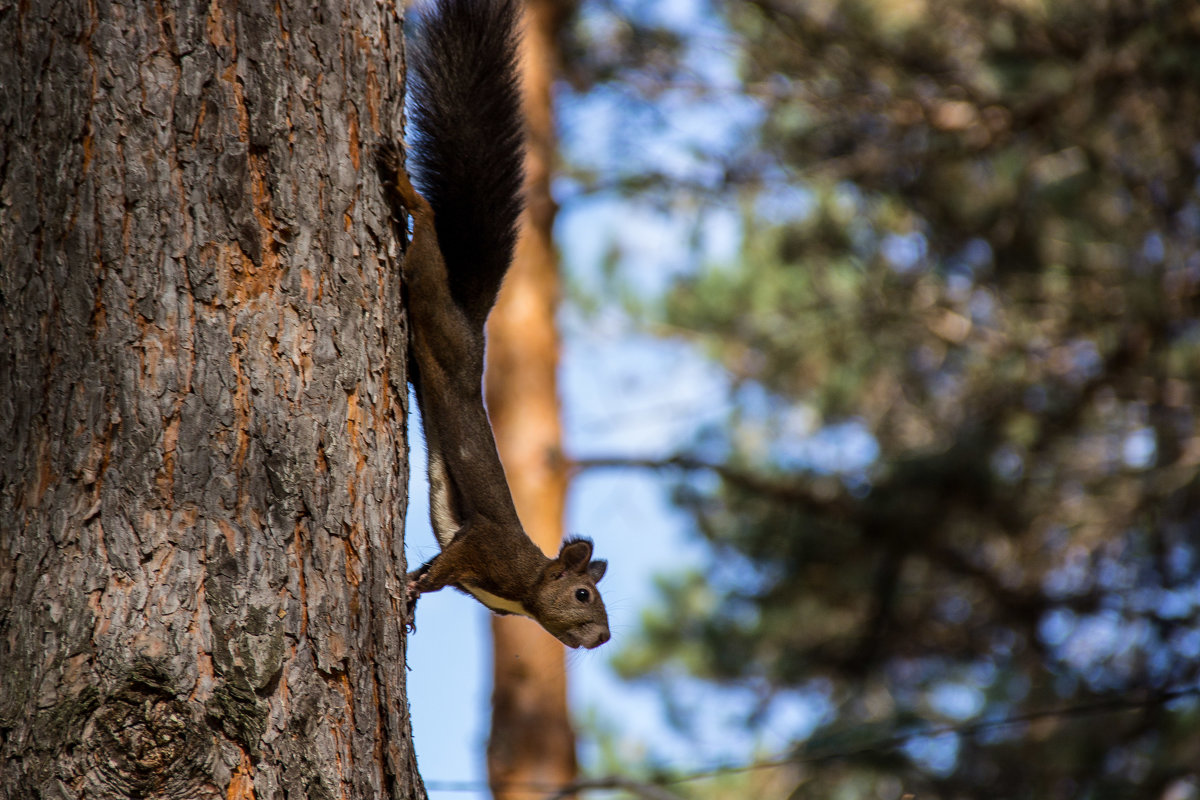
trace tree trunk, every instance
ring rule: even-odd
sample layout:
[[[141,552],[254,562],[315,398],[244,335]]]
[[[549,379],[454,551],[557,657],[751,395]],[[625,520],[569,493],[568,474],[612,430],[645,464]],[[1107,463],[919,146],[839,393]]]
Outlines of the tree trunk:
[[[529,137],[527,168],[527,206],[513,264],[489,321],[487,401],[499,449],[519,514],[529,535],[548,554],[556,553],[562,537],[567,477],[564,463],[557,386],[559,340],[555,317],[559,293],[557,258],[551,235],[556,210],[550,192],[550,175],[556,152],[550,90],[558,61],[557,36],[565,11],[557,0],[534,1],[527,4],[522,66]],[[492,617],[494,668],[492,727],[488,747],[489,782],[496,800],[521,800],[548,795],[548,791],[530,791],[529,786],[557,787],[573,780],[577,772],[574,733],[568,717],[564,647],[535,623],[522,617]]]
[[[407,477],[405,329],[389,220],[366,144],[389,135],[402,105],[400,23],[393,9],[369,2],[316,5],[285,0],[134,3],[29,1],[0,5],[0,583],[0,798],[423,798],[412,758],[400,614],[405,572],[402,539]]]

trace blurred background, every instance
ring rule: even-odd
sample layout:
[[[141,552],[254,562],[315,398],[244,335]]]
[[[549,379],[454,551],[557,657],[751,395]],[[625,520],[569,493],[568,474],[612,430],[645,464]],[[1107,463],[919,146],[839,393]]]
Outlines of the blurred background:
[[[562,285],[555,292],[568,533],[589,535],[611,566],[602,584],[614,640],[597,651],[566,654],[571,713],[583,776],[621,776],[684,798],[1200,798],[1200,436],[1196,415],[1200,367],[1200,4],[1149,0],[605,0],[564,3],[534,1],[550,73],[540,149]],[[415,743],[432,799],[489,797],[484,757],[491,709],[490,625],[485,609],[464,596],[446,591],[423,599],[409,660]],[[416,444],[407,540],[411,564],[432,556],[420,445]]]

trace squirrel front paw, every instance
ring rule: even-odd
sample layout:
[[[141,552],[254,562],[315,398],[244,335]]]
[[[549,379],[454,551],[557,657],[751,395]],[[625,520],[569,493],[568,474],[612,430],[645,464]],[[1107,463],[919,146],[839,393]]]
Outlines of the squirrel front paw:
[[[412,634],[416,632],[415,618],[415,609],[421,592],[417,584],[417,578],[410,575],[406,585],[405,608],[405,617],[404,624],[408,633]]]

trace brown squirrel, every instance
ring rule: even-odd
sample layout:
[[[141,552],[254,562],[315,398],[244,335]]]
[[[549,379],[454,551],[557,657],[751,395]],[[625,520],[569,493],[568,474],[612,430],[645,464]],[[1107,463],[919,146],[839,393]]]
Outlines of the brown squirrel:
[[[569,647],[595,648],[610,639],[606,610],[596,586],[606,571],[606,561],[592,559],[592,543],[586,539],[567,539],[555,559],[547,558],[521,528],[483,403],[484,324],[511,261],[522,200],[524,142],[517,68],[518,0],[437,0],[420,18],[417,35],[410,45],[410,156],[419,194],[401,163],[402,151],[395,145],[380,148],[380,165],[398,223],[411,219],[411,236],[403,265],[411,323],[410,368],[427,442],[431,519],[442,552],[407,576],[407,614],[410,628],[419,595],[451,585],[473,596],[494,612],[529,616]]]

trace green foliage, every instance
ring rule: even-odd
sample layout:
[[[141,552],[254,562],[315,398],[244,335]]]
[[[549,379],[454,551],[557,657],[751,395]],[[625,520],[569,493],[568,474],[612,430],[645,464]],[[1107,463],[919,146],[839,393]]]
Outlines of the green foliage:
[[[753,135],[718,157],[724,179],[704,190],[742,209],[743,248],[734,263],[710,264],[677,281],[663,299],[664,327],[697,341],[734,378],[736,406],[717,449],[729,455],[718,486],[682,481],[676,497],[713,551],[708,570],[665,580],[639,640],[624,651],[618,665],[629,676],[689,675],[725,684],[818,694],[835,710],[804,748],[846,743],[847,758],[805,765],[796,778],[796,797],[983,797],[1158,797],[1196,770],[1200,755],[1194,700],[1110,710],[1100,716],[1066,714],[999,728],[970,728],[979,721],[1112,699],[1146,698],[1200,681],[1200,437],[1195,411],[1200,387],[1200,16],[1192,3],[1076,0],[760,0],[717,5],[746,91],[761,108]],[[967,725],[961,733],[863,748],[862,741],[939,724]],[[842,458],[816,457],[802,445],[810,433],[827,435]],[[793,207],[775,201],[790,187],[808,200]],[[649,74],[674,75],[657,55]]]

